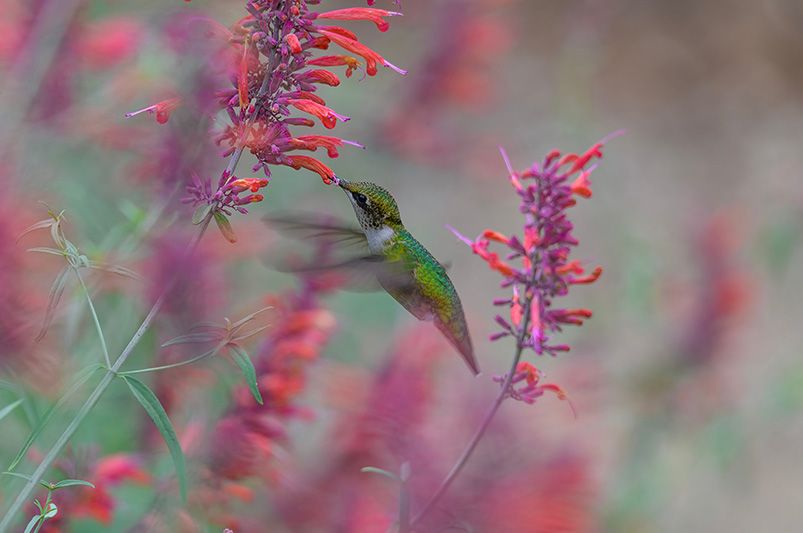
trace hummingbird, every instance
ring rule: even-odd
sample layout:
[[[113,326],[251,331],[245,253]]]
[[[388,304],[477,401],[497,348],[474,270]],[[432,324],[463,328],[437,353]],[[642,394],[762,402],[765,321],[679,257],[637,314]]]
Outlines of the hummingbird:
[[[371,182],[353,182],[337,177],[334,182],[345,192],[353,207],[360,227],[356,228],[334,223],[309,223],[283,217],[267,217],[267,221],[293,230],[315,230],[313,236],[335,238],[340,241],[350,240],[366,245],[367,251],[361,255],[333,265],[315,265],[305,270],[338,268],[370,272],[382,288],[409,312],[419,320],[432,322],[460,354],[475,376],[479,371],[462,305],[459,296],[444,267],[403,225],[396,201],[387,190]]]

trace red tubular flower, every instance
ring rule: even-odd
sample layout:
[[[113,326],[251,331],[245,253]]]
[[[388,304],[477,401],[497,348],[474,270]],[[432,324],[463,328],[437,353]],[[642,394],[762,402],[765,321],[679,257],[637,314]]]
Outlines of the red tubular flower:
[[[325,184],[331,184],[334,178],[335,174],[332,169],[316,159],[308,156],[296,155],[290,155],[285,157],[288,161],[287,165],[297,170],[301,168],[305,168],[319,174]]]
[[[345,122],[351,119],[335,112],[330,108],[313,101],[305,99],[288,99],[287,103],[295,107],[301,111],[309,113],[319,118],[324,126],[328,129],[334,128],[338,119]]]
[[[344,20],[368,20],[375,23],[377,27],[382,33],[389,29],[389,24],[383,17],[401,16],[402,13],[383,10],[384,9],[366,8],[347,8],[321,13],[319,13],[316,18],[321,19]]]
[[[379,54],[356,40],[343,34],[342,28],[336,28],[330,27],[326,29],[319,29],[318,32],[325,36],[338,45],[348,51],[363,57],[366,62],[366,71],[369,76],[374,76],[377,72],[377,63],[380,63],[387,67],[391,68],[402,75],[406,74],[406,71],[397,67],[385,59]]]
[[[572,192],[577,195],[585,198],[589,198],[593,195],[590,187],[590,182],[588,178],[591,172],[587,171],[584,171],[574,180],[570,187]]]
[[[230,183],[233,188],[238,188],[242,187],[242,190],[249,190],[252,192],[257,192],[259,189],[268,185],[268,180],[263,178],[244,178],[240,179],[237,179]]]
[[[326,70],[318,69],[306,72],[297,76],[297,80],[312,83],[322,83],[334,87],[340,85],[340,81],[336,74]]]
[[[341,139],[336,137],[316,135],[308,135],[306,136],[300,136],[290,140],[295,148],[300,149],[315,151],[320,147],[324,147],[327,151],[328,156],[336,159],[339,155],[337,148],[345,144],[350,144],[357,147],[364,148],[361,144]]]
[[[346,76],[347,78],[351,76],[353,71],[359,67],[360,64],[356,57],[344,55],[335,55],[333,56],[325,56],[318,58],[308,60],[306,64],[317,66],[347,66]]]
[[[292,33],[285,36],[285,41],[289,47],[291,51],[295,54],[301,53],[303,50],[301,45],[296,34]]]

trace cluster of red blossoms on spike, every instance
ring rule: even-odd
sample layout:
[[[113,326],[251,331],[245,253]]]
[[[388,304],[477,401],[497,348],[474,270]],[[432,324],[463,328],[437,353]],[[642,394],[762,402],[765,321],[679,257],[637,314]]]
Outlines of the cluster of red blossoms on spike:
[[[566,325],[580,325],[592,315],[591,310],[558,308],[554,306],[555,299],[567,295],[571,285],[592,283],[602,274],[602,268],[596,267],[588,274],[581,262],[570,259],[571,249],[579,244],[572,232],[574,227],[567,215],[567,210],[576,204],[576,197],[587,198],[591,196],[590,176],[595,167],[590,164],[594,159],[601,158],[603,143],[598,143],[584,153],[564,155],[557,151],[550,152],[543,161],[521,172],[513,172],[505,151],[501,151],[509,172],[509,180],[520,199],[520,212],[526,217],[521,236],[508,236],[493,230],[485,230],[473,241],[451,230],[492,268],[503,276],[502,287],[511,287],[511,297],[494,301],[494,304],[509,307],[509,317],[495,316],[501,330],[490,338],[495,340],[508,336],[515,337],[520,348],[529,348],[539,355],[546,353],[553,355],[570,350],[569,345],[552,343],[551,335]],[[511,393],[514,398],[530,402],[547,390],[552,390],[562,396],[563,392],[551,385],[538,385],[538,370],[521,364],[514,379],[528,383],[525,388]],[[508,248],[504,257],[490,250],[493,243]]]
[[[219,181],[217,189],[213,189],[210,182],[202,180],[198,175],[192,175],[192,182],[187,188],[189,195],[182,200],[183,203],[201,204],[205,206],[211,206],[227,215],[231,214],[231,208],[246,215],[247,209],[243,206],[263,200],[263,195],[257,192],[268,185],[269,180],[265,178],[237,178],[224,172]]]
[[[357,35],[343,27],[328,25],[325,21],[362,20],[373,22],[382,33],[390,27],[385,19],[402,13],[367,7],[340,9],[324,12],[311,12],[307,5],[318,4],[319,0],[250,0],[244,5],[248,14],[237,22],[227,35],[232,54],[224,56],[232,87],[214,92],[217,103],[228,115],[230,122],[215,138],[217,144],[225,147],[223,157],[232,156],[228,171],[223,171],[216,190],[210,184],[215,180],[195,178],[188,188],[187,203],[199,205],[197,213],[208,215],[211,210],[220,228],[230,241],[234,238],[227,220],[220,213],[230,214],[231,209],[246,213],[244,205],[263,200],[262,194],[241,195],[249,191],[255,194],[268,180],[250,181],[236,178],[232,173],[243,150],[248,150],[259,160],[253,171],[261,170],[270,178],[270,165],[283,165],[297,170],[302,168],[317,173],[326,184],[332,183],[335,175],[332,169],[314,156],[296,152],[316,152],[322,148],[330,158],[338,158],[340,146],[349,145],[364,148],[358,143],[327,135],[298,135],[291,132],[291,127],[314,127],[316,118],[326,129],[333,129],[338,121],[345,122],[350,118],[333,111],[316,92],[320,85],[335,87],[341,83],[337,73],[319,67],[346,67],[346,78],[363,65],[368,76],[375,76],[379,64],[402,74],[406,73],[360,42]],[[128,117],[144,113],[153,114],[159,123],[167,122],[172,112],[182,104],[182,99],[175,97],[127,114]],[[331,43],[340,48],[332,54],[313,57],[314,53],[329,49]]]
[[[231,122],[219,136],[217,142],[228,147],[226,155],[241,147],[248,148],[260,161],[253,170],[261,169],[269,176],[269,165],[283,165],[298,169],[303,168],[318,173],[326,184],[331,183],[334,173],[328,166],[312,156],[290,154],[299,150],[314,152],[323,147],[329,157],[338,157],[337,149],[345,144],[362,147],[360,144],[335,137],[319,135],[294,135],[289,129],[294,126],[313,127],[316,119],[327,129],[333,129],[338,121],[345,122],[350,118],[333,111],[316,92],[320,85],[337,87],[341,79],[332,71],[317,67],[332,67],[345,66],[347,78],[364,62],[366,75],[375,76],[379,64],[405,74],[379,54],[361,43],[354,33],[342,27],[325,25],[324,20],[364,20],[373,22],[383,32],[390,28],[386,18],[400,13],[372,8],[348,8],[319,13],[310,11],[306,5],[318,2],[306,1],[289,2],[264,0],[250,2],[246,5],[249,15],[238,22],[232,33],[232,43],[236,47],[239,64],[232,79],[232,88],[218,93],[219,101],[227,112]],[[314,52],[329,49],[331,43],[346,52],[313,57]],[[310,116],[291,116],[294,110]]]

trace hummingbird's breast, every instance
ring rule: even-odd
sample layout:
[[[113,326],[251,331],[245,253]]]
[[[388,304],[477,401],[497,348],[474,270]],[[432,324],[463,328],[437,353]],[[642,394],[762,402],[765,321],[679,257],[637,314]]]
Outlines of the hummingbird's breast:
[[[394,237],[395,233],[393,229],[386,225],[384,225],[377,228],[369,227],[363,229],[365,235],[368,243],[369,248],[372,254],[383,254],[387,246]]]

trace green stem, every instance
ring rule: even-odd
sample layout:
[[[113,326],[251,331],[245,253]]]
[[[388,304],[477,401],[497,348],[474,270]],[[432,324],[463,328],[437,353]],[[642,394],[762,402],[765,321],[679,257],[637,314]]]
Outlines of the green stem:
[[[111,361],[107,345],[103,331],[94,305],[87,287],[78,269],[74,268],[74,272],[82,288],[88,304],[101,345],[107,368],[111,368]]]
[[[119,372],[118,375],[123,376],[164,370],[188,365],[209,357],[218,352],[220,348],[216,348],[188,360],[172,364],[160,366],[134,370]]]
[[[145,334],[164,303],[167,292],[171,289],[176,278],[173,278],[160,295],[139,327],[114,363],[112,367],[107,369],[101,380],[60,436],[31,475],[31,479],[21,490],[0,523],[0,533],[8,531],[16,514],[21,510],[45,473],[65,446],[76,432],[79,426],[96,404],[102,395],[117,375],[118,371],[126,361]],[[203,222],[198,233],[189,245],[187,253],[192,254],[203,236],[211,220],[210,214]]]

